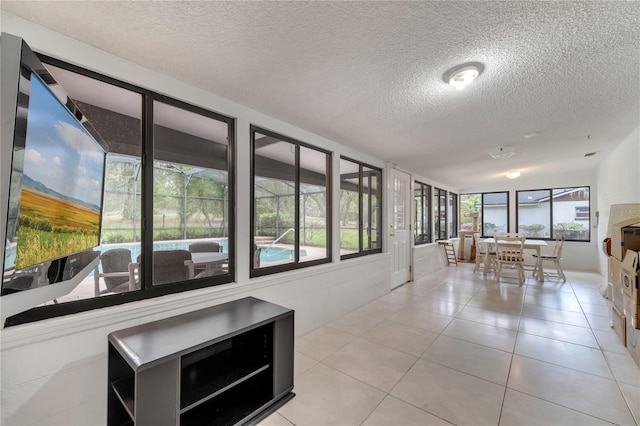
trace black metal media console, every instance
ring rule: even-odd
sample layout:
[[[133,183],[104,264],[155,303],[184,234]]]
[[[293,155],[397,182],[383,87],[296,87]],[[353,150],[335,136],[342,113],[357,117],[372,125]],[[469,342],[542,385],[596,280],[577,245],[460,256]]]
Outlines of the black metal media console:
[[[217,425],[251,424],[258,422],[294,396],[293,385],[294,311],[256,298],[246,298],[110,333],[108,337],[108,425],[162,426]]]

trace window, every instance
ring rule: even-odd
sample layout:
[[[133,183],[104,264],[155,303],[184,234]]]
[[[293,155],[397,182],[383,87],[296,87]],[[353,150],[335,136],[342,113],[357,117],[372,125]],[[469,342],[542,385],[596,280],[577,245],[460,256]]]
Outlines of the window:
[[[342,259],[373,253],[381,252],[381,216],[380,212],[381,206],[381,184],[382,174],[381,170],[347,158],[340,158],[340,246]]]
[[[380,216],[381,202],[381,171],[361,164],[362,176],[361,190],[362,200],[361,216],[362,220],[361,230],[361,251],[381,250],[381,220]]]
[[[113,305],[233,281],[233,240],[231,232],[234,227],[229,200],[233,199],[232,164],[233,119],[219,115],[51,58],[41,58],[48,70],[109,147],[105,169],[105,180],[100,240],[98,269],[65,296],[7,319],[6,326]],[[195,243],[216,243],[218,252],[195,253],[189,246]]]
[[[446,239],[448,230],[447,227],[447,194],[445,190],[434,187],[433,192],[433,207],[434,229],[434,236],[436,240]]]
[[[529,238],[555,239],[558,235],[564,236],[566,240],[577,241],[590,241],[590,187],[574,187],[572,188],[563,188],[525,191],[517,191],[517,222],[519,232],[525,232]]]
[[[415,213],[414,228],[414,241],[415,245],[430,243],[432,242],[431,233],[431,225],[430,221],[431,215],[431,186],[415,181],[414,186],[414,209]]]
[[[206,278],[229,273],[229,238],[228,190],[229,186],[227,156],[228,124],[193,108],[189,110],[163,102],[154,101],[153,106],[153,222],[152,285],[162,285],[187,279]],[[188,264],[186,272],[182,265]]]
[[[481,205],[482,194],[478,193],[471,194],[460,194],[460,230],[471,231],[479,231],[478,224],[482,224]],[[474,230],[474,224],[475,223],[476,227]]]
[[[330,197],[328,180],[330,175],[331,154],[290,138],[253,126],[251,126],[251,138],[253,153],[253,183],[252,196],[253,202],[252,223],[254,224],[251,235],[254,252],[251,267],[251,276],[258,276],[326,262],[330,262]]]
[[[458,237],[458,195],[449,191],[449,207],[450,215],[451,219],[449,223],[450,228],[449,233],[449,238]]]
[[[482,193],[460,194],[460,216],[461,224],[460,229],[465,230],[476,230],[481,233],[483,237],[490,237],[500,232],[509,232],[509,226],[508,214],[509,208],[509,196],[508,192],[493,192],[489,193]],[[473,228],[475,222],[477,225],[477,229]]]
[[[517,224],[518,232],[524,232],[529,238],[551,238],[551,215],[550,190],[540,190],[538,191],[517,191]]]
[[[482,196],[482,229],[481,227],[482,236],[489,237],[501,232],[509,232],[509,226],[508,214],[509,208],[509,196],[508,192],[496,192],[492,193],[483,193]]]

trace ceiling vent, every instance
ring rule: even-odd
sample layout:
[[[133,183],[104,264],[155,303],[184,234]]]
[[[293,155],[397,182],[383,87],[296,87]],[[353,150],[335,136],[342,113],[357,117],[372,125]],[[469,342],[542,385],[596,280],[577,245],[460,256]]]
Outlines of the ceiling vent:
[[[594,156],[598,153],[596,152],[592,152],[584,154],[584,157],[589,157]]]
[[[509,158],[515,155],[515,151],[513,147],[497,147],[488,152],[490,156],[495,159],[502,159]]]

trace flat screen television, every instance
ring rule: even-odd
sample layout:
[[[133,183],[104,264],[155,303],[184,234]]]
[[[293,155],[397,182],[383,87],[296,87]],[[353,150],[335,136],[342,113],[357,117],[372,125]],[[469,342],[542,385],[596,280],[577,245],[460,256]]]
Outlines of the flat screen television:
[[[0,214],[2,237],[4,242],[3,275],[1,296],[3,324],[5,318],[66,294],[91,272],[98,260],[99,252],[92,249],[100,244],[100,238],[106,146],[70,99],[22,39],[2,32],[0,39],[2,51],[2,197],[4,211]]]

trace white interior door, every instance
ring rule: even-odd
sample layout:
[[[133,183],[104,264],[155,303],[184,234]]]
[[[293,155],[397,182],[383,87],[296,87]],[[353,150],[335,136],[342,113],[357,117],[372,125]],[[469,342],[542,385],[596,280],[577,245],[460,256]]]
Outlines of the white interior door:
[[[390,220],[389,245],[392,255],[391,289],[410,281],[410,266],[411,258],[410,254],[411,246],[410,242],[411,234],[410,223],[411,219],[410,214],[410,175],[406,173],[392,169],[389,175],[390,192],[391,197],[390,208]]]

